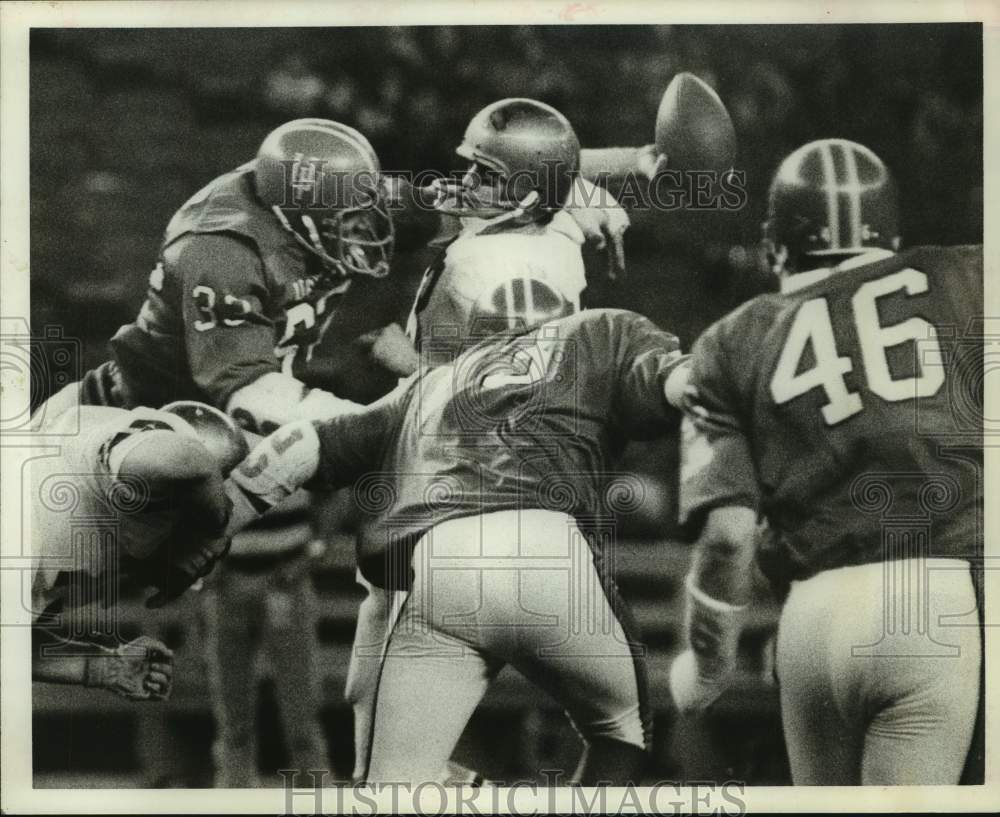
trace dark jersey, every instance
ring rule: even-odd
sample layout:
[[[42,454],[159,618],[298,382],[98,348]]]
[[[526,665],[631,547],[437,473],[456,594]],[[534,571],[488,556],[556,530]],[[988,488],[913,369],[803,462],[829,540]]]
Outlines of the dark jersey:
[[[366,515],[359,541],[359,566],[370,581],[381,586],[404,587],[408,584],[410,547],[426,529],[449,519],[512,509],[549,509],[581,518],[605,517],[642,502],[641,485],[611,469],[626,441],[654,438],[678,426],[680,417],[664,397],[667,376],[683,361],[677,339],[634,312],[596,309],[551,322],[523,335],[496,339],[474,346],[449,363],[416,376],[362,413],[343,416],[317,426],[321,443],[321,479],[335,486],[354,484],[356,502]]]
[[[794,578],[805,578],[825,569],[910,556],[973,556],[976,544],[981,469],[983,264],[982,247],[918,248],[868,263],[845,263],[826,277],[796,291],[759,296],[710,327],[695,344],[690,382],[690,424],[686,424],[681,489],[681,517],[695,530],[712,507],[742,505],[762,511],[778,535],[773,540],[782,566]]]
[[[346,288],[346,284],[324,285],[318,260],[304,251],[254,195],[252,162],[214,180],[185,203],[168,224],[156,267],[150,277],[147,297],[135,322],[122,327],[110,341],[128,404],[157,406],[176,399],[199,399],[224,409],[231,394],[269,372],[283,371],[307,382],[311,351],[327,327],[337,298]]]

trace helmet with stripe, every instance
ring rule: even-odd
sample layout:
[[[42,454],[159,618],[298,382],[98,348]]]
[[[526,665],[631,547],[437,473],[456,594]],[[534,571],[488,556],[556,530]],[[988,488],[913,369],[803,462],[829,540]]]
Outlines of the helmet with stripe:
[[[331,120],[310,118],[290,121],[271,132],[262,143],[256,159],[254,172],[257,194],[301,246],[321,260],[328,272],[341,279],[363,274],[381,278],[388,273],[394,241],[393,224],[387,206],[379,159],[368,140],[354,128]]]
[[[805,144],[785,158],[776,172],[769,191],[767,220],[764,225],[764,243],[776,272],[801,271],[840,257],[864,253],[875,247],[895,251],[899,247],[898,205],[896,187],[888,168],[874,152],[861,144],[844,139],[822,139]]]

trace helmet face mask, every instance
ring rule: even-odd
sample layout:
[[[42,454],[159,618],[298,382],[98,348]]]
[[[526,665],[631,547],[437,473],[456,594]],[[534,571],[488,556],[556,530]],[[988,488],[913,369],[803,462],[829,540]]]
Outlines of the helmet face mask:
[[[380,278],[388,274],[394,237],[392,218],[383,205],[379,204],[367,209],[357,208],[342,211],[323,219],[319,233],[324,247],[349,274],[370,276]]]
[[[517,208],[519,204],[518,199],[509,194],[505,171],[483,161],[472,161],[468,169],[464,174],[459,184],[453,184],[448,187],[448,192],[455,200],[454,209],[461,209],[467,212],[489,217],[499,215]]]
[[[383,278],[388,272],[394,244],[394,232],[376,154],[363,135],[352,128],[330,120],[302,119],[287,123],[274,131],[265,139],[258,153],[255,174],[258,194],[300,246],[321,261],[327,275],[342,281],[360,275]]]

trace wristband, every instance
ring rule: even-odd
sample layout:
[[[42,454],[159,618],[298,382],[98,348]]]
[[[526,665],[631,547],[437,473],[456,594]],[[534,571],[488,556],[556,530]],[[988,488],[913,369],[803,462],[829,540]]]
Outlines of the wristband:
[[[696,585],[696,578],[693,572],[686,577],[685,584],[688,596],[686,627],[689,643],[696,656],[699,675],[706,679],[723,676],[729,672],[736,660],[743,613],[748,605],[734,605],[717,599],[707,594]]]
[[[102,688],[106,686],[107,672],[106,661],[113,657],[113,652],[101,647],[101,652],[96,655],[89,655],[85,657],[84,686],[90,688]]]
[[[231,473],[229,479],[245,496],[245,500],[250,502],[259,513],[275,506],[288,497],[314,476],[319,466],[320,444],[314,423],[303,420],[283,426],[258,445],[240,466]],[[227,488],[230,498],[234,498],[232,490]],[[234,501],[234,514],[238,510]]]

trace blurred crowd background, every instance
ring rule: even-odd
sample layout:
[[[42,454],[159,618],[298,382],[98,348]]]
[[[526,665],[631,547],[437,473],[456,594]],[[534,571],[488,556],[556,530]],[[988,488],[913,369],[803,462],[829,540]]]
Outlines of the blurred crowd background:
[[[774,282],[760,269],[756,243],[769,176],[785,154],[810,139],[837,136],[864,142],[887,162],[901,189],[904,239],[909,243],[961,243],[982,241],[982,39],[979,25],[465,27],[301,29],[34,29],[31,41],[31,314],[34,333],[52,325],[82,342],[82,368],[105,360],[107,340],[140,306],[163,229],[176,207],[213,177],[253,157],[265,133],[287,119],[321,115],[354,125],[370,138],[387,170],[453,170],[461,165],[453,153],[473,112],[503,96],[532,96],[560,108],[574,124],[584,146],[639,145],[652,141],[654,116],[663,91],[677,71],[692,71],[716,88],[733,116],[739,143],[738,169],[746,171],[749,202],[741,212],[638,212],[628,235],[628,276],[612,285],[599,274],[604,259],[588,251],[588,268],[594,272],[589,304],[635,308],[662,323],[688,346],[709,322]],[[671,735],[657,748],[660,773],[726,776],[774,783],[787,782],[773,692],[752,684],[719,721],[703,723],[682,746]],[[483,748],[479,761],[490,772],[527,776],[561,745],[559,720],[514,697],[472,723],[468,751],[497,734],[503,764]],[[404,317],[427,255],[400,256],[393,279],[354,292],[337,330],[342,336]],[[636,571],[636,594],[672,594],[685,562],[649,547],[637,559],[663,559],[670,564]],[[204,755],[212,728],[204,709],[177,704],[173,732]],[[333,758],[349,769],[348,717],[332,681],[326,723]],[[37,730],[69,741],[66,725],[91,717],[105,725],[113,715],[54,706],[38,710]],[[650,479],[651,492],[664,494],[659,511],[629,533],[654,539],[672,512],[671,487]],[[66,782],[66,753],[50,752],[36,739],[36,770]],[[633,455],[637,468],[652,474],[674,459],[669,446]],[[348,622],[328,628],[326,642],[349,639]],[[724,739],[725,717],[743,725],[738,738]],[[523,712],[515,736],[503,706]],[[122,758],[126,774],[140,774],[141,761]],[[198,782],[173,770],[159,780]],[[183,613],[170,637],[184,641]],[[665,654],[675,646],[666,633],[658,644]],[[753,672],[767,668],[758,655]]]

